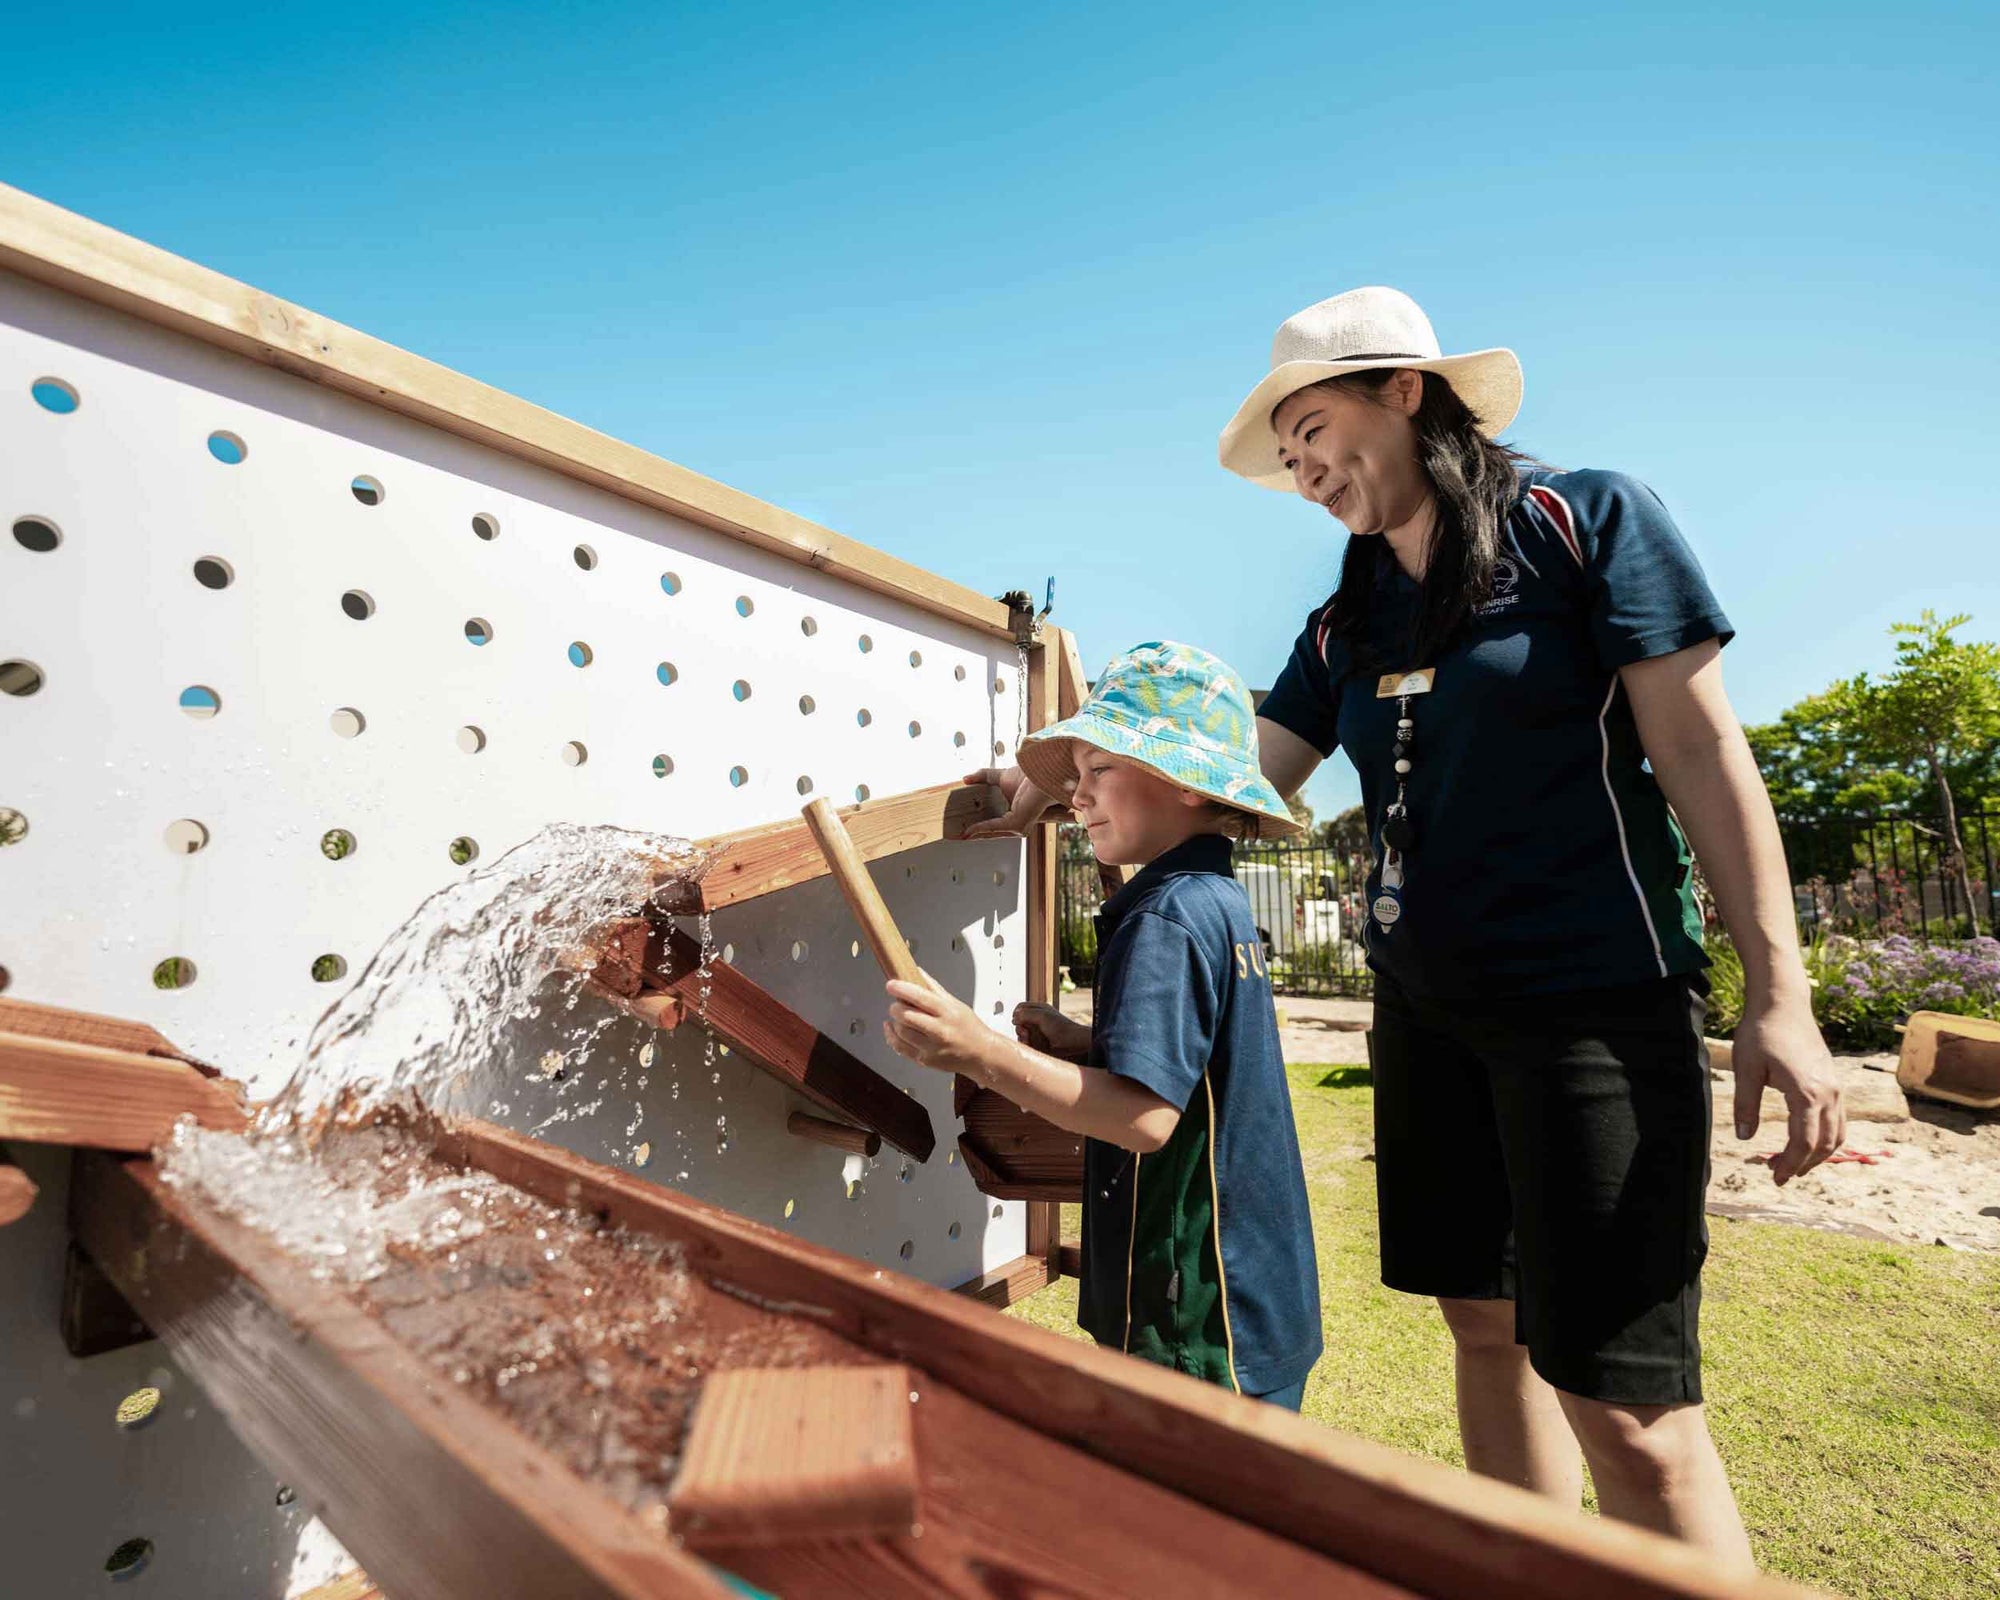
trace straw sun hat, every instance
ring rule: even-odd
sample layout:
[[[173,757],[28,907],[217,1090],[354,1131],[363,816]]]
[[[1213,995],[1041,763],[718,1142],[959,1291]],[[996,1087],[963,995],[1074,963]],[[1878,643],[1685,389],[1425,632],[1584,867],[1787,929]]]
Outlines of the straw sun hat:
[[[1494,348],[1449,356],[1442,354],[1430,321],[1411,297],[1391,288],[1369,287],[1347,291],[1302,310],[1281,324],[1273,341],[1270,372],[1249,394],[1220,436],[1220,464],[1261,486],[1292,493],[1294,478],[1280,463],[1277,437],[1270,423],[1271,412],[1289,395],[1320,380],[1352,372],[1399,367],[1434,372],[1447,379],[1489,437],[1498,435],[1517,415],[1522,397],[1521,366],[1511,349]]]

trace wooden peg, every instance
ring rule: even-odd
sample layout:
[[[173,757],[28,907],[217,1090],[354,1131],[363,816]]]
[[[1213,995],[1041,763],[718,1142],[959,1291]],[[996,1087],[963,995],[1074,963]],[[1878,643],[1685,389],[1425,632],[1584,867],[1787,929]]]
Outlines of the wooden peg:
[[[791,1134],[838,1149],[872,1158],[879,1154],[882,1140],[879,1134],[871,1130],[812,1116],[795,1111],[788,1114],[787,1127]]]
[[[804,818],[841,891],[856,916],[865,939],[879,965],[888,977],[917,984],[925,981],[860,854],[830,801],[821,797],[804,808]]]
[[[4,1146],[0,1146],[0,1227],[22,1219],[31,1208],[38,1193],[38,1187],[25,1171],[13,1162]]]

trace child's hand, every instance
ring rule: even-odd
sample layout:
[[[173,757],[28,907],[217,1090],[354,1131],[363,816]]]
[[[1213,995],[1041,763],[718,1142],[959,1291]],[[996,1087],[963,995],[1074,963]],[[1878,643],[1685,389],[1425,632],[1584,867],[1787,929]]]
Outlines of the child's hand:
[[[1065,1016],[1055,1007],[1043,1003],[1023,1002],[1015,1008],[1012,1017],[1016,1037],[1029,1047],[1063,1059],[1079,1060],[1088,1054],[1091,1037],[1090,1028]]]
[[[926,973],[924,985],[893,980],[886,984],[892,1007],[884,1026],[885,1039],[896,1052],[926,1067],[984,1079],[982,1060],[999,1039],[967,1006],[935,986]]]

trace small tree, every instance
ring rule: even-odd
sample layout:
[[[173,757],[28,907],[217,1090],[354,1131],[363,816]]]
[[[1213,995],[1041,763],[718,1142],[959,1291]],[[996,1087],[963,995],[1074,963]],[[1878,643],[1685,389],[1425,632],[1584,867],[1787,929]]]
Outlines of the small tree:
[[[2000,647],[1988,642],[1965,643],[1951,636],[1971,619],[1963,613],[1941,621],[1927,608],[1916,622],[1892,625],[1898,664],[1883,680],[1873,683],[1865,672],[1828,692],[1844,698],[1843,714],[1859,737],[1893,763],[1923,764],[1940,800],[1947,854],[1944,869],[1955,874],[1976,934],[1982,931],[1948,770],[2000,742]]]

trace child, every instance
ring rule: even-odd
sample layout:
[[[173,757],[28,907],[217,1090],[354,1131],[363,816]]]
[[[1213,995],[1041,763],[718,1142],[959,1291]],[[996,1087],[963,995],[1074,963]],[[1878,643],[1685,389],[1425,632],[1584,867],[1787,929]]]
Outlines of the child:
[[[1264,956],[1244,891],[1231,875],[1231,837],[1272,837],[1299,832],[1284,802],[1260,774],[1250,698],[1239,676],[1218,658],[1182,644],[1149,642],[1112,661],[1079,713],[1023,740],[1018,757],[1026,777],[1046,793],[1069,796],[1102,863],[1145,867],[1100,913],[1093,1031],[1037,1006],[1016,1012],[1018,1041],[1001,1037],[958,1001],[918,985],[892,982],[888,1040],[898,1052],[929,1067],[962,1073],[1059,1126],[1086,1135],[1079,1322],[1098,1342],[1297,1411],[1322,1342],[1313,1234]],[[1029,1046],[1034,1040],[1082,1058],[1087,1066]]]

